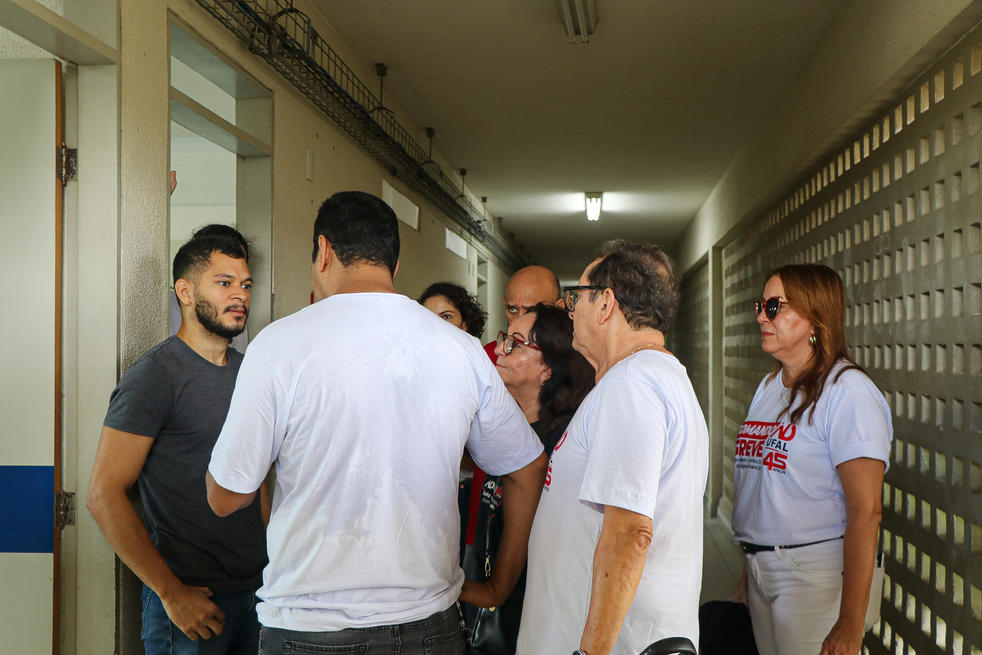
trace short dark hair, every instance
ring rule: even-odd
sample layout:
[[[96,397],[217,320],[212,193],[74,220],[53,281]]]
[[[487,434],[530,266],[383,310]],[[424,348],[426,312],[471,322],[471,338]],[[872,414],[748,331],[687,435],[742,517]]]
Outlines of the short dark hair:
[[[473,336],[480,338],[483,332],[487,317],[487,313],[482,307],[476,297],[468,293],[464,287],[451,282],[438,282],[432,284],[423,291],[418,300],[421,305],[430,298],[436,296],[443,296],[459,311],[467,332]]]
[[[678,285],[675,277],[671,258],[657,245],[636,243],[623,240],[614,240],[603,243],[596,255],[602,260],[588,274],[589,284],[612,290],[624,316],[630,326],[635,329],[652,328],[667,334],[673,323],[678,304]],[[596,298],[600,291],[591,291],[591,298]]]
[[[318,237],[323,236],[328,240],[342,265],[347,266],[356,262],[364,262],[376,265],[385,265],[393,275],[398,261],[400,244],[397,218],[392,209],[378,197],[364,192],[348,191],[334,194],[321,205],[314,225],[312,261],[317,259]]]
[[[228,225],[222,224],[210,224],[200,228],[192,233],[192,239],[207,236],[223,236],[233,238],[239,242],[243,251],[246,260],[248,260],[249,254],[249,246],[248,242],[242,234],[236,229]]]
[[[178,250],[173,262],[173,282],[176,283],[180,279],[186,279],[198,273],[207,266],[212,255],[216,251],[235,259],[246,259],[246,254],[240,242],[234,238],[227,236],[207,235],[193,238],[187,242]]]
[[[550,378],[544,382],[539,392],[540,412],[538,424],[540,437],[547,434],[557,427],[559,423],[570,419],[584,398],[594,386],[595,371],[586,359],[572,347],[573,324],[567,311],[554,305],[540,303],[529,309],[529,314],[535,314],[535,320],[529,332],[528,338],[539,347],[544,361],[551,371]]]

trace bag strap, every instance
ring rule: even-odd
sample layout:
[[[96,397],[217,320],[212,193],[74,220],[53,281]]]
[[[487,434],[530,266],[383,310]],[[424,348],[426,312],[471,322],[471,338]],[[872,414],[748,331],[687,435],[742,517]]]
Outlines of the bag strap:
[[[468,509],[468,522],[465,541],[466,545],[474,545],[476,540],[477,522],[484,483],[487,475],[483,470],[475,466],[472,477]]]
[[[484,576],[485,582],[490,579],[492,572],[492,541],[493,525],[498,513],[503,509],[500,504],[493,512],[489,512],[486,517],[483,552],[484,556]],[[495,494],[499,491],[500,477],[487,476],[495,483]],[[492,607],[490,611],[494,612],[496,608]],[[487,479],[482,487],[487,485]],[[483,490],[482,492],[482,503],[483,501]]]

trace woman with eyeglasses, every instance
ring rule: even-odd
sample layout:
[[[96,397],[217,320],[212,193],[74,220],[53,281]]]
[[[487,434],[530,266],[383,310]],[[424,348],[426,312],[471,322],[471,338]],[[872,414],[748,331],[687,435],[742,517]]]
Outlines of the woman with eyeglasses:
[[[432,284],[423,291],[418,300],[420,304],[444,320],[478,338],[482,336],[487,316],[476,297],[468,293],[464,287],[450,282],[438,282]]]
[[[495,352],[498,357],[496,365],[506,387],[519,404],[530,423],[542,441],[547,453],[551,452],[582,400],[594,385],[594,370],[583,356],[572,347],[572,322],[566,310],[540,303],[512,323],[510,334],[499,333],[498,342]]]
[[[512,322],[509,333],[499,332],[495,352],[498,357],[496,366],[506,387],[510,391],[549,454],[561,437],[577,408],[594,384],[594,370],[584,357],[572,348],[572,322],[567,312],[555,306],[540,303]],[[496,551],[502,511],[508,512],[507,498],[501,494],[500,479],[485,475],[477,468],[472,489],[480,492],[480,499],[471,494],[470,511],[462,513],[468,543],[463,552],[463,566],[468,578],[461,596],[465,620],[472,633],[471,654],[476,655],[505,655],[514,653],[524,597],[524,553],[519,557],[506,556]]]
[[[743,578],[731,599],[748,603],[760,655],[855,655],[860,652],[876,554],[884,472],[888,464],[892,432],[890,408],[865,371],[852,360],[846,343],[844,287],[839,274],[820,264],[782,266],[768,274],[762,296],[753,305],[764,351],[775,359],[774,370],[760,382],[736,441],[732,530],[746,555]]]

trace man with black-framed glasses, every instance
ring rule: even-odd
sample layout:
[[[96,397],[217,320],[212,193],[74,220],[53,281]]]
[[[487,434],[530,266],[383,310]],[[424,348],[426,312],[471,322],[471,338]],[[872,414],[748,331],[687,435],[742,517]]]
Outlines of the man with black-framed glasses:
[[[575,285],[565,287],[563,295],[563,299],[564,305],[571,315],[575,308],[576,302],[578,301],[580,293],[587,290],[599,291],[604,289],[597,285]]]
[[[527,587],[517,655],[548,653],[635,654],[662,637],[685,636],[698,644],[698,608],[702,562],[702,501],[708,470],[708,430],[684,367],[664,346],[677,306],[678,293],[670,259],[658,246],[616,241],[604,244],[575,286],[567,287],[563,298],[574,323],[573,346],[596,368],[597,385],[584,400],[553,451],[530,539]]]

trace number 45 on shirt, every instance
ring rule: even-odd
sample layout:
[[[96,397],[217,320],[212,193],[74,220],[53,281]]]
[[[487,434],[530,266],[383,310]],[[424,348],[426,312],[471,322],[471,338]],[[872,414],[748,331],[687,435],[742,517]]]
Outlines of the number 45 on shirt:
[[[770,470],[778,469],[779,470],[785,470],[787,466],[787,454],[771,451],[769,451],[762,460],[762,465],[767,467]]]

